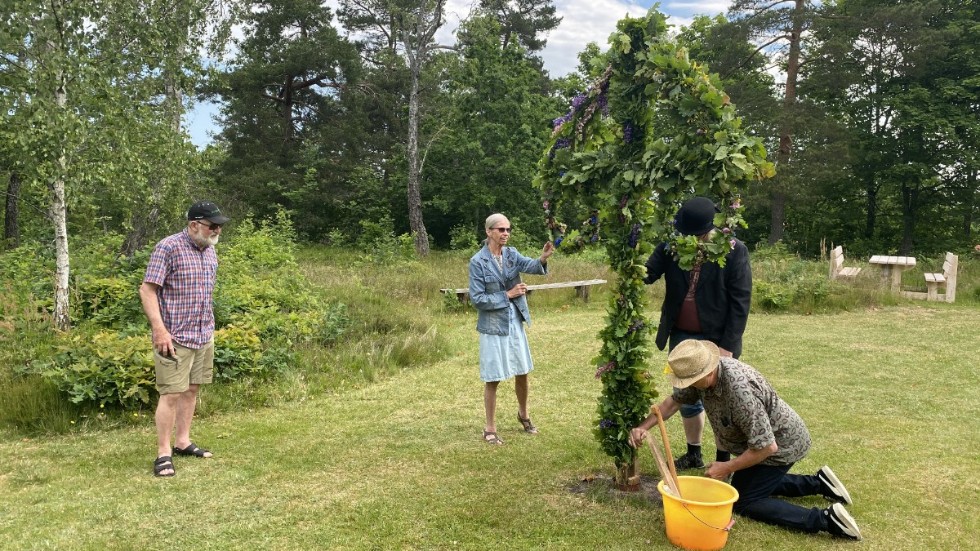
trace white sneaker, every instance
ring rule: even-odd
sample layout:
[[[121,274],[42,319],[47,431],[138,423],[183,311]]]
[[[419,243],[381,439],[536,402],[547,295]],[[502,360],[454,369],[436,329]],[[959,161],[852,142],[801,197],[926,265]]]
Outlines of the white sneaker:
[[[854,504],[847,490],[842,483],[829,467],[825,465],[818,470],[817,475],[826,488],[827,492],[822,495],[833,501],[849,505]]]
[[[825,511],[828,517],[828,532],[836,536],[860,541],[862,538],[860,531],[854,519],[841,503],[835,503]]]

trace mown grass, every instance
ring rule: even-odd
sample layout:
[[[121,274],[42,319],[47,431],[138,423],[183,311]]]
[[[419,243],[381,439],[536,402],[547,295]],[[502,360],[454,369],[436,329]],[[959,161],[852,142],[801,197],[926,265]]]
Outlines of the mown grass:
[[[360,310],[351,314],[363,338],[328,349],[301,350],[305,367],[273,381],[249,383],[275,407],[254,408],[240,385],[213,385],[204,391],[194,439],[217,452],[214,460],[177,459],[177,478],[164,480],[151,477],[153,429],[149,416],[111,430],[77,430],[70,434],[35,436],[8,429],[0,433],[0,537],[4,548],[113,549],[180,547],[219,549],[668,549],[661,507],[638,496],[616,496],[594,483],[585,494],[569,490],[589,477],[611,475],[612,467],[591,436],[599,387],[590,360],[599,348],[596,335],[604,323],[604,289],[596,290],[592,303],[581,304],[570,289],[532,294],[534,325],[528,330],[536,366],[532,379],[531,414],[543,433],[536,438],[522,434],[516,421],[512,382],[500,386],[499,428],[508,445],[496,448],[482,444],[482,386],[478,379],[473,310],[444,309],[438,288],[466,285],[465,256],[448,255],[424,262],[382,267],[335,251],[313,250],[302,256],[303,271],[328,294]],[[754,310],[746,333],[743,359],[761,370],[809,424],[815,446],[797,469],[806,472],[830,463],[857,501],[851,509],[865,534],[862,550],[971,549],[980,530],[977,471],[980,466],[976,358],[980,352],[980,308],[968,300],[951,305],[890,299],[898,304],[826,314],[771,314]],[[740,518],[725,549],[850,549],[856,545],[826,537],[797,534]],[[552,280],[605,277],[604,268],[559,257],[552,264]],[[669,422],[675,454],[684,446],[679,422]],[[666,354],[654,352],[650,369],[658,376]],[[652,458],[642,455],[641,471],[655,476]],[[652,308],[659,304],[660,283],[650,288]],[[801,499],[801,505],[824,506],[818,499]]]

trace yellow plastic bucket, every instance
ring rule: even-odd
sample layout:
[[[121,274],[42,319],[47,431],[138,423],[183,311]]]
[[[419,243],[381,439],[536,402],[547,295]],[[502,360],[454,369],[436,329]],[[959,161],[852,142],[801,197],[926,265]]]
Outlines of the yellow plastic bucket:
[[[673,495],[666,490],[663,479],[657,486],[663,498],[666,534],[671,543],[681,548],[693,551],[713,551],[720,550],[726,545],[730,529],[734,523],[732,512],[733,504],[738,498],[738,491],[729,484],[709,478],[692,476],[678,476],[678,482],[683,499]]]

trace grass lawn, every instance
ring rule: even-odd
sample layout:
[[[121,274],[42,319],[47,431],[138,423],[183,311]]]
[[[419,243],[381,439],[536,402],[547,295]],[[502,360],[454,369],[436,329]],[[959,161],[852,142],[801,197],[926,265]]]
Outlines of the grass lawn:
[[[612,462],[601,453],[591,434],[599,386],[589,361],[598,349],[597,332],[604,323],[604,304],[551,301],[533,305],[534,325],[528,331],[537,368],[532,377],[532,416],[542,433],[535,437],[519,432],[512,382],[500,385],[498,427],[505,447],[482,444],[482,385],[478,379],[474,312],[443,314],[438,327],[452,352],[449,359],[419,369],[405,370],[377,383],[281,407],[211,416],[195,424],[194,440],[216,452],[214,459],[176,458],[177,477],[157,480],[150,474],[155,434],[149,420],[141,427],[66,436],[26,439],[3,434],[0,448],[0,548],[75,549],[668,549],[661,507],[638,497],[619,497],[603,490],[575,494],[570,488],[591,475],[611,476]],[[791,532],[738,518],[726,550],[792,549],[941,550],[974,548],[980,532],[978,371],[980,308],[924,304],[823,316],[751,315],[743,359],[763,372],[808,424],[815,444],[796,472],[813,472],[826,462],[842,478],[856,502],[850,509],[866,537],[862,544]],[[684,448],[680,423],[674,418],[669,423],[675,455]],[[641,471],[656,475],[650,451],[642,449]],[[659,377],[666,354],[654,352],[651,370]],[[825,501],[809,497],[800,504],[824,507]]]

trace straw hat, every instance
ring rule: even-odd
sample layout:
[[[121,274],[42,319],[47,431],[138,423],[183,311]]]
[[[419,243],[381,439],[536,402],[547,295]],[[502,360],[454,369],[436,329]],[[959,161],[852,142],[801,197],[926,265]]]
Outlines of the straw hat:
[[[720,353],[718,346],[707,340],[688,339],[683,341],[672,350],[668,357],[668,362],[671,372],[668,377],[673,387],[678,388],[687,388],[707,375],[719,365]]]

